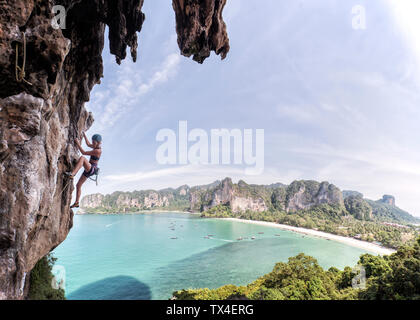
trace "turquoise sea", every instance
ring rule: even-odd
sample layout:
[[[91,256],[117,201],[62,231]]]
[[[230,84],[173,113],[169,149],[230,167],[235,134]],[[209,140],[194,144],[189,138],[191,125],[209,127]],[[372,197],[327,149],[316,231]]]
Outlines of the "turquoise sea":
[[[322,267],[327,268],[334,266],[340,269],[355,265],[359,256],[367,251],[336,242],[269,227],[215,219],[204,219],[195,215],[176,213],[150,213],[152,214],[75,215],[73,228],[64,242],[53,251],[54,256],[58,258],[54,271],[58,278],[64,278],[67,299],[169,299],[172,292],[179,289],[203,287],[214,288],[227,284],[244,285],[271,271],[276,262],[286,262],[288,258],[302,252],[317,258]],[[241,237],[249,239],[237,241]]]

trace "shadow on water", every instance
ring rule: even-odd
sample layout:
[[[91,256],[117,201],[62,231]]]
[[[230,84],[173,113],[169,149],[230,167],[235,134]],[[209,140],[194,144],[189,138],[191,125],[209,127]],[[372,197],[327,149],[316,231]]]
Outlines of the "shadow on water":
[[[333,265],[341,269],[346,265],[353,265],[358,259],[358,251],[354,252],[355,249],[339,243],[329,243],[323,239],[309,238],[305,240],[305,248],[301,243],[296,241],[295,235],[276,238],[268,238],[251,241],[244,241],[228,243],[171,263],[155,270],[150,283],[153,283],[154,299],[169,299],[173,291],[182,289],[195,288],[216,288],[226,284],[244,285],[253,281],[259,277],[272,271],[274,266],[278,262],[287,262],[288,258],[303,252],[315,257],[323,268],[326,269]],[[345,264],[340,260],[347,259],[348,250],[354,253]],[[326,242],[329,246],[327,251],[324,246]],[[331,257],[334,257],[334,264]]]
[[[227,243],[222,245],[191,256],[185,259],[179,260],[155,270],[153,278],[150,282],[154,284],[155,299],[166,299],[170,298],[173,291],[181,289],[194,288],[215,288],[229,283],[239,285],[246,284],[267,273],[273,269],[275,263],[281,260],[288,260],[273,256],[273,242],[277,239],[262,239],[262,240]]]
[[[98,300],[151,300],[152,296],[149,286],[132,277],[126,276],[116,276],[114,277],[106,278],[86,285],[67,296],[67,299],[76,300],[78,299],[83,300],[89,300],[93,299]]]

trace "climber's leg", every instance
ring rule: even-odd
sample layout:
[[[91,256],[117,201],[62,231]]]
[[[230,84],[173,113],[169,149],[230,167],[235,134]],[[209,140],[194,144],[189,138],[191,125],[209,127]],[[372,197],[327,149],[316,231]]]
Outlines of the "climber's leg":
[[[89,162],[85,157],[81,156],[78,160],[76,165],[72,172],[68,174],[72,179],[82,167],[83,166],[85,170],[85,171],[89,172],[91,168],[91,164]]]
[[[77,162],[76,166],[72,172],[73,177],[81,168],[83,166],[86,171],[90,171],[91,167],[91,165],[87,159],[85,157],[81,156]]]
[[[84,183],[87,179],[88,178],[84,175],[81,175],[81,176],[77,184],[76,185],[76,198],[75,202],[71,207],[71,208],[75,208],[79,207],[79,202],[81,194],[81,188]]]

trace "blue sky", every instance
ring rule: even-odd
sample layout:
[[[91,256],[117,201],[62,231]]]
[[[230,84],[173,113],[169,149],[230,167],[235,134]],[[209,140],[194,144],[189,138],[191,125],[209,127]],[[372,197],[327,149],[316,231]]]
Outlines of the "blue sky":
[[[100,183],[98,187],[92,182],[85,184],[83,193],[108,193],[118,190],[156,189],[207,183],[229,176],[235,181],[242,179],[250,183],[289,183],[297,178],[332,182],[342,189],[358,190],[370,199],[378,199],[384,194],[395,195],[398,206],[420,217],[420,185],[419,118],[420,41],[415,38],[420,26],[415,15],[420,5],[408,0],[372,0],[368,1],[336,0],[287,1],[269,0],[251,1],[229,0],[224,11],[231,47],[228,57],[222,61],[214,54],[201,65],[180,55],[176,41],[175,22],[171,1],[145,1],[144,9],[146,20],[139,38],[138,62],[134,63],[128,58],[118,67],[106,44],[104,52],[104,77],[101,84],[95,87],[86,108],[94,114],[95,122],[88,134],[101,133],[104,139]],[[157,163],[155,153],[161,143],[156,141],[156,133],[163,128],[177,129],[179,120],[187,120],[189,129],[200,128],[208,131],[219,128],[265,129],[265,170],[261,175],[247,176],[241,166],[230,165],[208,166],[178,165],[165,166]],[[366,14],[366,29],[358,30],[352,29],[352,7],[362,4]]]

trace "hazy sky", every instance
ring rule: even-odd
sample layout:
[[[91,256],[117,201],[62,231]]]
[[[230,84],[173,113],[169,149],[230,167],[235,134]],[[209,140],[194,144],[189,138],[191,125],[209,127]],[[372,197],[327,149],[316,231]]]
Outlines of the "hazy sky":
[[[420,39],[417,35],[420,25],[417,18],[420,6],[409,0],[375,0],[363,1],[341,0],[318,0],[294,1],[263,0],[257,1],[229,0],[224,12],[230,40],[231,50],[223,62],[214,54],[202,65],[180,55],[176,41],[174,13],[170,1],[145,1],[146,22],[139,36],[139,60],[134,64],[128,59],[118,66],[106,45],[104,52],[104,80],[94,88],[86,108],[94,113],[95,122],[88,134],[101,133],[104,139],[100,183],[98,187],[91,181],[85,185],[84,193],[109,193],[116,190],[155,189],[208,183],[229,176],[235,181],[242,179],[250,183],[288,183],[297,179],[311,179],[333,183],[342,189],[356,190],[375,200],[386,194],[395,195],[398,206],[420,217],[420,157],[419,144],[420,96]],[[176,165],[166,166],[158,164],[154,156],[161,142],[156,141],[156,133],[163,128],[177,129],[179,120],[187,120],[189,129],[200,128],[208,131],[219,128],[265,129],[265,170],[261,175],[245,176],[243,166],[231,165],[208,166]],[[366,15],[365,29],[353,29],[354,15],[352,11],[355,5],[362,5]]]

